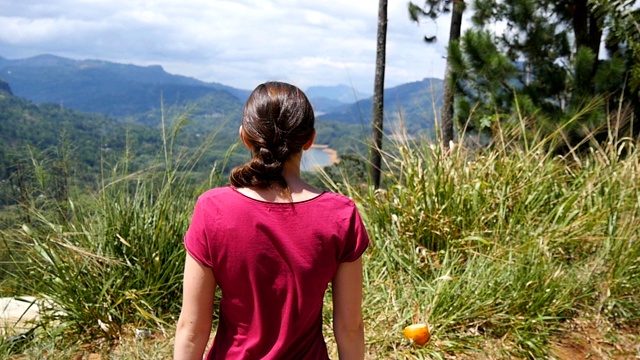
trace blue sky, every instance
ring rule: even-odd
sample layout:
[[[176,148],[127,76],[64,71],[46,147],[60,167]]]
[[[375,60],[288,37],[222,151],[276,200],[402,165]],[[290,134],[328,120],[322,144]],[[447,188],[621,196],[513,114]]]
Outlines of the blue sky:
[[[11,59],[18,59],[46,53],[77,59],[96,59],[140,65],[162,65],[168,72],[251,90],[259,83],[268,80],[288,81],[304,88],[311,86],[345,84],[367,93],[372,93],[374,71],[378,4],[377,0],[239,0],[235,1],[215,0],[22,0],[0,0],[0,56]],[[443,78],[445,47],[448,34],[448,18],[441,19],[439,23],[427,22],[418,25],[408,20],[407,1],[389,0],[386,87],[393,86],[430,77]],[[438,36],[438,44],[428,45],[421,40],[425,34]]]

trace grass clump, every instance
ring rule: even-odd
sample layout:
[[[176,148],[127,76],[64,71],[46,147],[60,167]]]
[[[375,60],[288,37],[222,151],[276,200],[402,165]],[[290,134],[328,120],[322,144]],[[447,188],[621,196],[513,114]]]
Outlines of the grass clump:
[[[640,168],[636,146],[626,141],[606,149],[597,147],[581,156],[581,162],[535,148],[531,150],[519,145],[475,151],[460,148],[447,154],[423,141],[397,145],[395,155],[388,155],[389,170],[385,175],[386,190],[362,192],[353,187],[353,194],[359,196],[374,242],[366,258],[366,319],[370,329],[369,346],[374,358],[445,358],[451,354],[488,352],[500,358],[548,358],[556,343],[565,337],[568,324],[577,319],[607,323],[607,329],[637,329],[640,324],[640,272],[639,209],[640,189],[637,179]],[[401,336],[402,328],[416,321],[429,322],[434,335],[432,343],[423,348],[411,347]],[[621,146],[629,150],[624,158],[618,155]]]

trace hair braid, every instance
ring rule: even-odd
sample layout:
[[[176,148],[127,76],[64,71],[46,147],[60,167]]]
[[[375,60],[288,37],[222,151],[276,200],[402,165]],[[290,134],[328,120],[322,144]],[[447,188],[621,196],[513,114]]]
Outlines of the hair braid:
[[[247,163],[233,169],[230,176],[230,181],[233,186],[240,187],[257,187],[262,188],[269,187],[275,184],[283,188],[287,188],[287,184],[282,174],[284,165],[291,155],[300,152],[313,134],[315,117],[310,102],[302,91],[293,85],[277,82],[269,82],[260,85],[254,90],[248,100],[243,113],[243,129],[247,142],[252,146],[252,159]]]

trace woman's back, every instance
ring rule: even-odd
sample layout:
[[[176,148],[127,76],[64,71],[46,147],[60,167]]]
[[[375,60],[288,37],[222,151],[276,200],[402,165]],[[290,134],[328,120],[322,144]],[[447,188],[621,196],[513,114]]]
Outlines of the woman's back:
[[[222,291],[218,329],[209,358],[241,358],[247,354],[252,358],[293,358],[328,359],[322,333],[322,307],[324,294],[335,273],[339,263],[357,259],[367,247],[368,240],[354,203],[344,196],[326,192],[306,201],[291,203],[269,203],[250,198],[231,187],[209,190],[199,198],[185,242],[188,252],[199,262],[212,269],[217,283]]]

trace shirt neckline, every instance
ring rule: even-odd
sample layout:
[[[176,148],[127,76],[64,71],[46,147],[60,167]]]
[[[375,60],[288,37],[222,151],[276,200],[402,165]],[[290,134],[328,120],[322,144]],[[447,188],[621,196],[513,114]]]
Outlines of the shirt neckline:
[[[322,191],[317,195],[309,199],[299,201],[287,202],[272,202],[264,200],[254,198],[241,193],[238,189],[231,185],[228,186],[233,192],[237,194],[243,198],[262,204],[268,205],[283,206],[287,206],[303,204],[307,203],[312,202],[322,197],[328,191]]]

